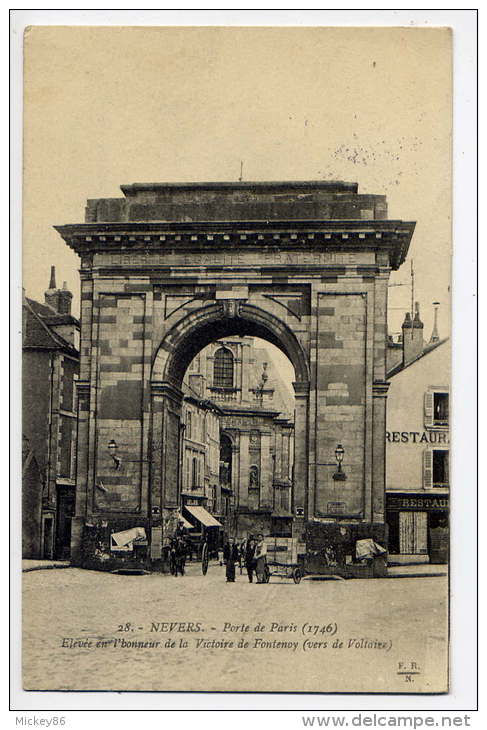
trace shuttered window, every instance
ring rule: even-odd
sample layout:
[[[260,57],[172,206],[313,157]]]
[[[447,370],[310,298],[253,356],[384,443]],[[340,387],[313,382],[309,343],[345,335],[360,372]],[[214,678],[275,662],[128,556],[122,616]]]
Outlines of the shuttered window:
[[[432,391],[427,391],[424,395],[424,419],[425,427],[433,427],[434,411],[434,395]]]
[[[433,485],[433,461],[432,450],[426,449],[423,453],[423,489],[431,489]]]
[[[440,389],[432,388],[424,394],[424,423],[426,428],[444,427],[448,426],[449,420],[449,396],[448,392],[442,391]]]
[[[213,383],[214,387],[231,388],[233,387],[233,380],[234,360],[232,352],[226,348],[219,348],[215,354],[214,361],[214,374]]]

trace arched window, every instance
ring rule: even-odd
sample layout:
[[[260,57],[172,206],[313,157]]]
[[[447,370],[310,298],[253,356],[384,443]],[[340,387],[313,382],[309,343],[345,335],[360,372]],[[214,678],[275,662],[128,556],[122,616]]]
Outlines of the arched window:
[[[226,348],[222,347],[216,351],[214,359],[213,387],[232,388],[233,386],[233,378],[234,360],[232,352]]]

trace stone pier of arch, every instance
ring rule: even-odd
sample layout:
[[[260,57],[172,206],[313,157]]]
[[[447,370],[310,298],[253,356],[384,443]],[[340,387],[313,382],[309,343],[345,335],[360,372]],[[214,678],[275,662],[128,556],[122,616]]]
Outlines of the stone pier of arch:
[[[384,516],[387,304],[387,286],[390,273],[404,263],[415,223],[388,219],[385,196],[359,194],[357,183],[313,182],[153,184],[122,185],[123,198],[88,200],[84,223],[55,226],[62,238],[81,258],[81,325],[76,504],[72,528],[72,563],[109,570],[128,563],[159,566],[179,508],[181,382],[188,364],[204,346],[220,337],[251,334],[275,344],[287,355],[295,368],[295,452],[292,503],[294,536],[309,540],[322,525],[386,541]],[[142,526],[148,538],[131,551],[112,550],[110,534]],[[339,442],[345,447],[345,481],[335,480],[334,450]],[[119,469],[107,446],[112,439],[118,444]]]

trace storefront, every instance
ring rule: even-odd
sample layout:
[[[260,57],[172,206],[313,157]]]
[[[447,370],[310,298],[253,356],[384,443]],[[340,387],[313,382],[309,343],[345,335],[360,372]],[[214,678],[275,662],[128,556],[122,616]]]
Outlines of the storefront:
[[[394,562],[394,556],[416,556],[418,562],[423,561],[433,563],[447,563],[449,550],[449,498],[448,494],[417,494],[409,492],[401,494],[387,494],[386,507],[386,516],[389,529],[389,548],[390,562]]]
[[[188,530],[189,537],[196,550],[198,557],[203,542],[207,543],[210,556],[216,555],[221,543],[221,534],[223,527],[221,523],[202,506],[186,502],[183,508],[183,516],[191,525],[192,529]]]

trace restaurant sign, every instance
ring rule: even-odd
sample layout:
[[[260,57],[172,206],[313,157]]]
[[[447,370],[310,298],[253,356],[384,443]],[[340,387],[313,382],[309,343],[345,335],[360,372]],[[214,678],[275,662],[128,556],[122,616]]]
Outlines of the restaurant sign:
[[[416,495],[407,496],[403,495],[387,495],[387,509],[392,510],[416,510],[420,511],[441,510],[445,511],[448,510],[449,501],[447,496],[423,495],[420,496]]]

